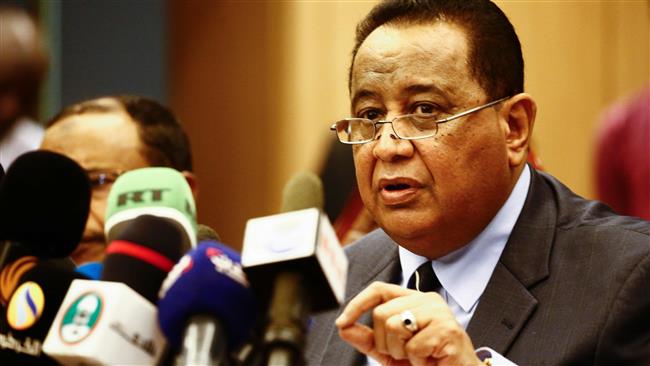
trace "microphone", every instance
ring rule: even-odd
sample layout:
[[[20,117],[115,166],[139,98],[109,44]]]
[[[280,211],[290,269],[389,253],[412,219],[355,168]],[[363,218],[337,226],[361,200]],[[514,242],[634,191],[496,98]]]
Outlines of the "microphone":
[[[158,293],[165,277],[182,255],[183,228],[175,222],[151,215],[141,215],[134,219],[119,233],[107,247],[100,280],[125,283],[153,304],[158,301]]]
[[[33,256],[24,256],[6,265],[0,273],[0,303],[5,309],[14,291],[18,285],[23,274],[33,268],[38,263],[38,259]]]
[[[76,269],[76,271],[86,276],[90,279],[95,280],[99,280],[102,274],[103,268],[103,264],[100,262],[89,262],[78,266]],[[197,242],[208,240],[220,241],[220,237],[213,228],[205,225],[199,224],[197,226]]]
[[[86,276],[90,279],[95,280],[99,280],[102,274],[103,268],[103,264],[100,262],[89,262],[78,266],[76,269],[78,272]],[[198,224],[197,227],[197,242],[205,240],[212,240],[219,241],[220,239],[219,235],[213,229],[206,225]]]
[[[59,258],[68,256],[73,252],[82,237],[89,210],[91,190],[88,178],[84,170],[74,161],[62,155],[47,151],[32,151],[22,155],[15,160],[7,171],[0,185],[0,239],[4,243],[0,257],[0,269],[4,266],[10,254],[9,249],[21,251],[43,258]]]
[[[71,272],[75,270],[75,266],[70,257],[46,259],[38,259],[37,257],[28,255],[21,255],[10,261],[0,272],[0,304],[6,308],[11,296],[16,288],[20,283],[20,279],[23,274],[31,269],[39,263],[67,272]],[[16,254],[15,251],[11,254]],[[85,278],[85,275],[80,278]]]
[[[206,240],[221,241],[220,237],[215,230],[210,227],[206,225],[200,224],[198,224],[197,233],[197,241],[200,242]]]
[[[43,352],[63,364],[121,365],[134,364],[156,364],[163,352],[165,345],[164,338],[158,327],[155,306],[124,283],[104,281],[74,280],[71,285],[43,343]]]
[[[157,322],[155,303],[162,282],[173,265],[181,256],[182,228],[176,223],[153,215],[141,215],[129,221],[107,247],[100,281],[74,281],[44,344],[44,351],[63,363],[85,363],[106,365],[121,364],[153,364],[159,361],[165,349],[165,342]]]
[[[242,259],[242,263],[253,288],[263,302],[268,305],[268,318],[262,342],[265,348],[265,357],[269,365],[286,365],[303,364],[302,353],[307,317],[310,312],[326,310],[337,307],[343,302],[347,272],[347,259],[332,227],[327,217],[321,210],[323,200],[322,185],[318,177],[310,173],[299,173],[288,182],[284,190],[282,209],[285,213],[248,220],[245,231]]]
[[[174,267],[161,287],[158,315],[161,328],[171,347],[181,350],[175,361],[175,365],[230,365],[228,352],[237,348],[248,338],[255,323],[256,305],[253,293],[248,289],[248,282],[241,268],[239,255],[229,247],[214,241],[204,241],[183,257]]]
[[[15,282],[15,289],[9,297],[6,306],[1,306],[2,312],[0,319],[0,359],[8,365],[57,365],[59,364],[42,352],[42,345],[62,301],[72,281],[84,277],[70,269],[62,267],[54,263],[37,262],[36,257],[23,257],[4,269],[11,267],[12,271],[3,272],[1,281]]]
[[[143,214],[157,216],[179,224],[183,230],[183,246],[188,250],[196,245],[196,235],[197,229],[195,204],[189,184],[181,173],[171,168],[161,167],[148,167],[125,172],[114,183],[107,200],[106,218],[104,228],[107,242],[111,241],[134,219]]]

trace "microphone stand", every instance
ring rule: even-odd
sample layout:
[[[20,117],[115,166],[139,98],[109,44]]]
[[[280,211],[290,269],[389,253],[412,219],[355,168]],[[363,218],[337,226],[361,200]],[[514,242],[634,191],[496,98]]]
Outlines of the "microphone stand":
[[[185,329],[183,337],[183,342],[180,352],[175,359],[174,366],[195,365],[231,366],[227,347],[227,342],[224,329],[220,322],[212,316],[204,315],[196,315],[191,317]]]
[[[271,366],[296,366],[305,364],[302,353],[306,329],[307,317],[310,305],[304,289],[304,284],[302,278],[297,272],[286,271],[278,274],[274,284],[273,293],[269,310],[269,323],[265,331],[263,342],[265,347],[266,365]]]

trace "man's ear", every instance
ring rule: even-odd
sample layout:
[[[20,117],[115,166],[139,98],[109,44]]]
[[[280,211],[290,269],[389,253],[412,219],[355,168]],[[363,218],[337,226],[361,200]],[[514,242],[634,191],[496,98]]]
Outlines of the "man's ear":
[[[184,176],[192,191],[193,197],[195,201],[196,202],[198,198],[199,190],[198,180],[195,174],[189,171],[181,171],[182,175]]]
[[[509,160],[511,167],[517,167],[525,163],[533,129],[536,113],[536,103],[528,93],[520,93],[505,101],[501,112],[506,124],[504,129],[506,146]]]

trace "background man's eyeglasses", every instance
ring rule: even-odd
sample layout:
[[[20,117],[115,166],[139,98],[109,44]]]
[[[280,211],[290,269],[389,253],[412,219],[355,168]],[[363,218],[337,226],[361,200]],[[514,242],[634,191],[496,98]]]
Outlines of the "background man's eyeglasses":
[[[124,173],[124,171],[118,170],[87,170],[86,172],[88,175],[92,188],[95,189],[102,187],[106,185],[114,183],[120,175]]]
[[[390,124],[396,136],[401,139],[413,140],[427,138],[436,135],[439,124],[451,121],[492,106],[510,98],[511,97],[504,97],[445,118],[440,118],[440,114],[433,113],[429,114],[411,114],[398,116],[391,120],[381,120],[375,121],[364,118],[347,118],[336,122],[329,128],[337,133],[339,141],[345,144],[362,144],[375,140],[377,124]]]

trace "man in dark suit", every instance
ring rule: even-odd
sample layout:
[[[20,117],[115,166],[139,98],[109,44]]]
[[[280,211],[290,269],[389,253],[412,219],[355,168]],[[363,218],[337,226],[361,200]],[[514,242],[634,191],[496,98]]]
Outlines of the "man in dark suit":
[[[347,249],[350,263],[345,307],[315,317],[309,332],[306,356],[310,365],[349,365],[353,364],[414,365],[650,365],[650,222],[617,215],[604,205],[578,197],[551,176],[533,170],[525,162],[536,112],[535,100],[523,91],[523,63],[519,41],[509,20],[496,5],[486,0],[398,0],[378,4],[358,26],[349,82],[353,117],[336,122],[333,127],[342,143],[351,144],[361,199],[380,227]]]

